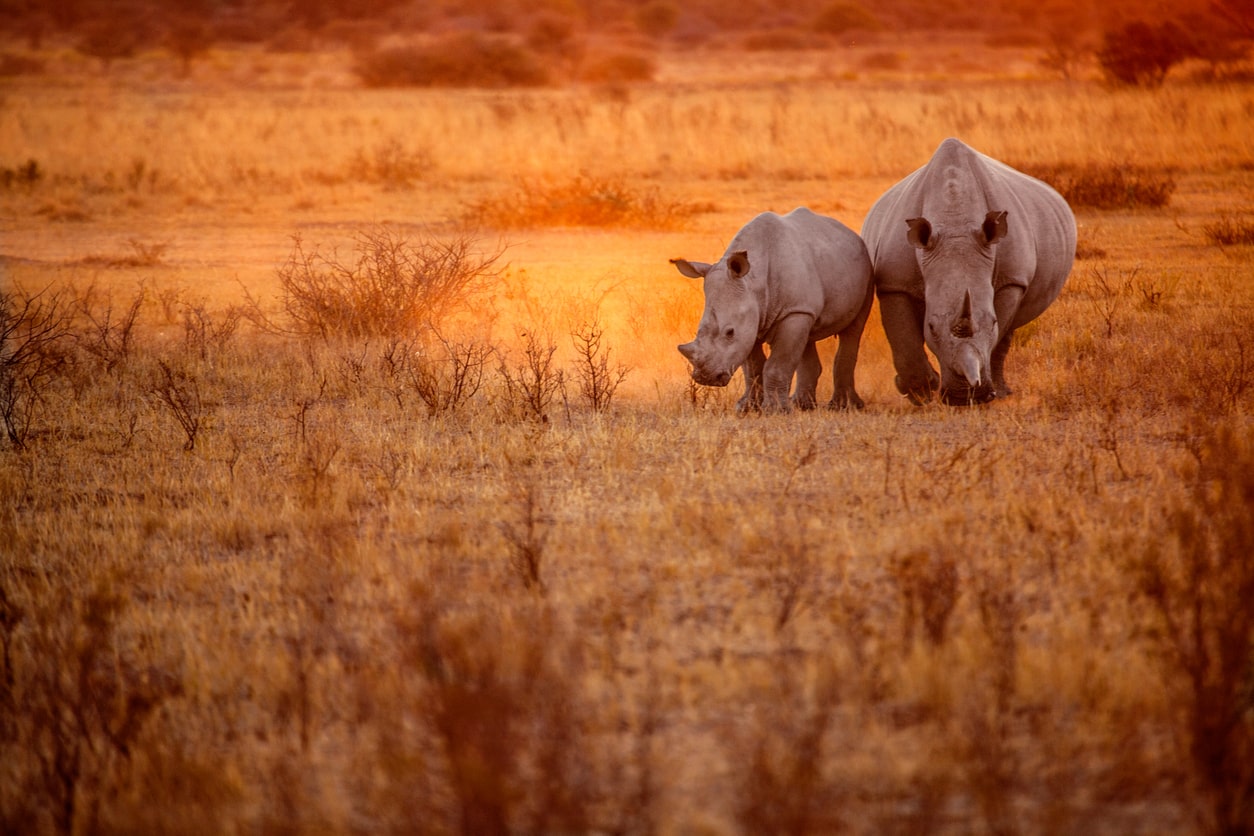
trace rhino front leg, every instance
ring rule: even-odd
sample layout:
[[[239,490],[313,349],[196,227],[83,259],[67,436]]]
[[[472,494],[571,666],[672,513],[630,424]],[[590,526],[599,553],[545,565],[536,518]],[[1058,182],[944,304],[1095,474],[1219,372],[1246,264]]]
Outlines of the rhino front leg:
[[[1017,285],[1004,285],[995,292],[994,304],[999,330],[999,340],[991,352],[990,361],[990,371],[996,397],[1005,397],[1012,393],[1004,378],[1004,368],[1015,327],[1015,318],[1024,293],[1024,287]]]
[[[801,362],[807,346],[814,347],[809,337],[813,322],[813,317],[801,314],[791,314],[776,324],[771,342],[771,353],[765,364],[763,373],[764,409],[770,412],[787,412],[791,410],[789,394],[793,378]]]
[[[905,395],[916,405],[927,401],[939,385],[939,375],[932,367],[924,351],[923,326],[925,309],[923,302],[903,293],[889,293],[879,296],[883,326],[892,351],[898,391]]]
[[[796,378],[792,402],[797,409],[810,410],[814,409],[817,403],[816,393],[818,380],[822,371],[822,366],[815,342],[810,341],[806,345],[796,371]]]
[[[736,410],[738,414],[745,414],[752,411],[758,411],[762,408],[763,394],[763,370],[766,359],[762,344],[758,343],[752,350],[748,358],[742,367],[745,380],[745,390],[743,395],[737,403]]]
[[[830,409],[863,409],[864,403],[855,390],[854,376],[858,354],[860,349],[860,340],[870,313],[874,297],[874,289],[869,289],[862,308],[857,316],[838,336],[839,340],[837,353],[833,367],[833,396],[828,405]]]

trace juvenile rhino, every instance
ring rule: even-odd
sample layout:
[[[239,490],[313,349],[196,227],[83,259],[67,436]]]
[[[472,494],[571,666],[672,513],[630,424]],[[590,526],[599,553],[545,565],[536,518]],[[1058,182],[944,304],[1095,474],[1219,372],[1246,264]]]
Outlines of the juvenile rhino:
[[[790,411],[789,390],[795,373],[796,387],[793,402],[800,409],[815,408],[817,382],[822,369],[815,342],[839,334],[839,345],[833,369],[834,392],[829,408],[863,407],[854,387],[854,373],[861,336],[874,298],[870,258],[860,237],[838,221],[799,207],[784,217],[768,211],[755,217],[736,234],[722,259],[714,264],[672,259],[679,271],[689,278],[704,278],[705,307],[695,340],[677,347],[692,365],[692,378],[702,385],[727,386],[737,367],[745,368],[745,393],[736,406],[740,412],[763,407],[769,411]],[[764,343],[771,347],[769,359],[762,348]]]
[[[861,232],[872,258],[883,324],[892,351],[898,389],[916,403],[926,400],[937,387],[938,376],[924,353],[924,342],[940,363],[939,387],[942,400],[952,404],[984,402],[1010,393],[1004,379],[1004,364],[1014,330],[1038,317],[1058,296],[1072,266],[1076,244],[1076,221],[1066,201],[1052,188],[951,138],[943,141],[929,162],[887,190],[870,209]]]

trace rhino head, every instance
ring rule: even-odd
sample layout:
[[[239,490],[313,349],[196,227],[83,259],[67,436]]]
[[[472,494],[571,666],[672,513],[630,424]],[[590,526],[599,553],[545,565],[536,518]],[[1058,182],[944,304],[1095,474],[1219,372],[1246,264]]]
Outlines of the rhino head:
[[[732,252],[714,265],[672,258],[680,273],[690,278],[704,278],[705,306],[695,339],[677,348],[692,365],[692,377],[699,385],[726,386],[737,369],[746,361],[757,342],[760,309],[757,299],[747,281],[750,265],[747,251]]]
[[[925,218],[908,219],[908,240],[916,248],[925,288],[925,310],[924,337],[927,345],[939,362],[941,374],[940,395],[946,403],[963,405],[991,400],[995,395],[991,372],[991,354],[1000,337],[995,309],[993,279],[996,243],[1007,234],[1006,211],[988,212],[981,225],[973,227],[963,223],[932,224]]]

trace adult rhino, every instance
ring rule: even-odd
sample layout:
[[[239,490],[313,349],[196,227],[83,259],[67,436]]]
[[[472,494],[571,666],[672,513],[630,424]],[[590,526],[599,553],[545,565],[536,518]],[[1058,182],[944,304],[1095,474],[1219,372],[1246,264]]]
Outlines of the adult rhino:
[[[939,361],[941,399],[952,404],[983,402],[1011,393],[1004,380],[1004,364],[1014,330],[1035,319],[1056,299],[1072,267],[1076,244],[1076,221],[1066,201],[1049,186],[950,138],[941,143],[929,162],[890,188],[873,205],[861,230],[872,259],[883,324],[892,351],[898,390],[917,403],[929,398],[939,380],[924,351],[925,342]]]
[[[783,216],[768,211],[755,217],[736,234],[723,257],[714,264],[672,258],[678,270],[687,277],[704,279],[705,306],[695,340],[677,347],[692,365],[692,377],[698,384],[726,387],[738,366],[744,368],[745,393],[736,406],[739,413],[762,407],[768,411],[789,411],[794,404],[803,410],[815,408],[817,382],[822,370],[815,342],[837,334],[840,339],[833,369],[834,391],[829,408],[863,407],[854,385],[854,373],[860,341],[874,297],[870,259],[861,238],[840,222],[800,207]],[[795,373],[797,386],[791,404],[788,395]],[[769,358],[762,345],[770,345]]]

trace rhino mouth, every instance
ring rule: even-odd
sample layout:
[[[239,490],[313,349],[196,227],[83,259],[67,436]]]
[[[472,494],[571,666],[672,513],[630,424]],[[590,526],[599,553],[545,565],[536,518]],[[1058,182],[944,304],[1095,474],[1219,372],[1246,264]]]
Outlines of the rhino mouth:
[[[941,389],[940,396],[943,403],[953,406],[968,406],[988,403],[996,398],[996,390],[991,386],[982,384],[974,387],[961,384],[955,384]]]
[[[726,371],[712,372],[706,370],[698,369],[694,367],[691,373],[692,380],[701,385],[716,387],[726,387],[731,380],[732,374]]]

